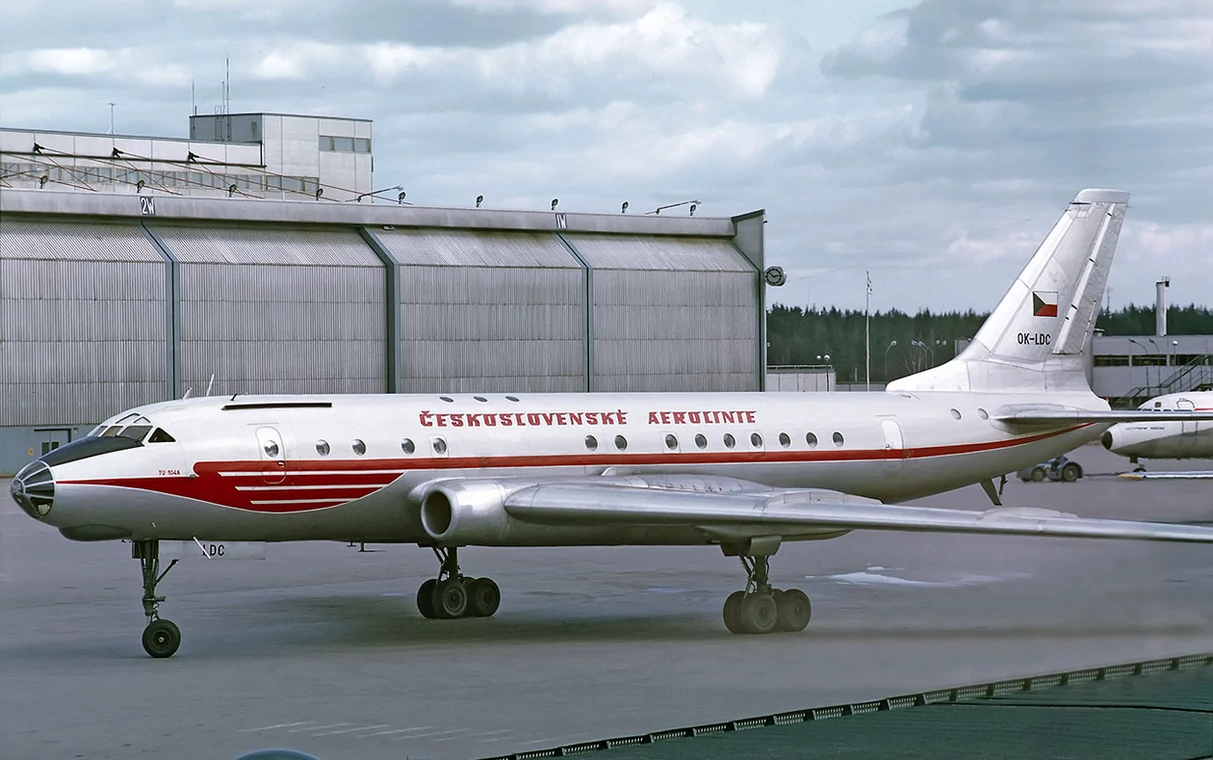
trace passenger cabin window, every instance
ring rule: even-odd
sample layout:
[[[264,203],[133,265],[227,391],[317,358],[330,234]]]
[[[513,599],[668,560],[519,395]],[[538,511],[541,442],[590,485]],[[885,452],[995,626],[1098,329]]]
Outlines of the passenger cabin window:
[[[734,437],[732,434],[726,433],[723,437],[723,441],[725,446],[730,449],[734,448],[736,442]]]
[[[280,449],[278,443],[272,440],[266,442],[263,448],[267,456],[274,458],[278,456]]]
[[[708,442],[706,437],[702,434],[696,434],[695,439],[696,446],[701,449],[706,448]]]
[[[780,445],[784,448],[790,447],[791,441],[790,436],[786,433],[780,432],[779,439]]]
[[[839,447],[843,446],[844,442],[844,437],[840,432],[836,431],[833,434],[832,439],[835,445]]]
[[[954,419],[960,420],[962,416],[960,411],[954,408],[951,408],[950,412]]]
[[[979,417],[984,420],[987,420],[989,416],[987,411],[983,408],[978,408],[977,411]]]
[[[361,456],[365,454],[366,450],[366,446],[364,442],[360,439],[355,439],[352,443],[352,450],[356,455]]]
[[[808,432],[805,437],[807,446],[811,448],[815,448],[818,444],[818,440],[816,435],[812,432]]]
[[[447,442],[442,438],[434,438],[432,442],[434,452],[437,454],[445,454],[447,450]]]
[[[585,438],[585,445],[588,451],[594,451],[598,448],[598,443],[596,437],[592,435],[587,435]]]
[[[316,448],[317,453],[321,456],[325,456],[329,455],[331,449],[329,443],[322,439],[317,441]]]
[[[173,437],[161,428],[156,428],[148,440],[149,443],[162,443],[175,442],[175,438]]]
[[[679,446],[677,437],[672,434],[667,434],[665,437],[665,443],[667,448],[671,450],[676,450]]]
[[[401,441],[401,448],[404,454],[408,455],[412,455],[415,451],[415,443],[410,439],[406,438]]]
[[[753,448],[761,448],[763,444],[763,439],[759,433],[756,432],[751,434],[750,441]]]
[[[618,450],[622,451],[627,449],[627,442],[626,438],[622,435],[616,435],[614,439],[615,446]]]

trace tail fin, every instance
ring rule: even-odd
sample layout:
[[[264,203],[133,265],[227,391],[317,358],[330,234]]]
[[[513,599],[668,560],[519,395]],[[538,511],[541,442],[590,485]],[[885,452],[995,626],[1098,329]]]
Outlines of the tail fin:
[[[1089,344],[1102,299],[1129,196],[1128,192],[1088,188],[1079,192],[963,353],[947,364],[889,383],[888,390],[1047,391],[1089,389],[1080,354]]]

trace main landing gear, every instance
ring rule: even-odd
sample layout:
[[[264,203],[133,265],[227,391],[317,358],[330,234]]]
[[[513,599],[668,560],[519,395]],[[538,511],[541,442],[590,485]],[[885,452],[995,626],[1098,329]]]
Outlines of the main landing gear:
[[[161,573],[159,558],[159,541],[154,539],[134,540],[132,546],[132,557],[140,560],[143,588],[142,603],[148,622],[142,635],[142,643],[146,652],[154,658],[166,658],[172,656],[180,646],[181,638],[180,630],[173,622],[159,617],[157,608],[159,603],[165,601],[165,597],[155,595],[156,586],[179,560],[173,559]]]
[[[468,578],[461,574],[458,564],[457,547],[447,548],[434,547],[433,549],[441,564],[438,576],[423,583],[417,592],[417,606],[423,616],[432,619],[447,619],[467,617],[491,617],[497,610],[500,603],[500,590],[495,582],[488,578]]]
[[[769,555],[758,556],[740,555],[740,559],[747,572],[746,590],[733,592],[725,601],[723,611],[724,622],[729,631],[735,634],[764,634],[776,632],[798,632],[807,628],[811,615],[811,604],[806,594],[798,589],[781,590],[773,589],[769,582]]]

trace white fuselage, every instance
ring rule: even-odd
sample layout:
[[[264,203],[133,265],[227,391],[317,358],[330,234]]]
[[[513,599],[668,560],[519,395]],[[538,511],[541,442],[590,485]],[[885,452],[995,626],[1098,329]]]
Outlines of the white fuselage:
[[[76,539],[131,538],[255,540],[338,540],[428,542],[419,518],[418,487],[443,479],[507,479],[669,473],[727,476],[772,487],[829,489],[885,501],[900,501],[953,489],[1039,462],[1099,437],[1108,425],[1086,424],[1034,433],[1013,432],[989,418],[1003,404],[1046,403],[1105,410],[1107,405],[1092,394],[1017,394],[930,391],[909,393],[796,393],[429,395],[212,397],[162,403],[133,410],[176,439],[54,465],[54,507],[41,519]],[[705,543],[696,530],[614,527],[551,534],[550,544]]]
[[[1139,421],[1114,425],[1102,437],[1103,445],[1115,454],[1135,459],[1213,459],[1213,421]],[[1185,411],[1204,412],[1213,411],[1213,392],[1189,392],[1160,396],[1145,403],[1139,408],[1160,411]]]

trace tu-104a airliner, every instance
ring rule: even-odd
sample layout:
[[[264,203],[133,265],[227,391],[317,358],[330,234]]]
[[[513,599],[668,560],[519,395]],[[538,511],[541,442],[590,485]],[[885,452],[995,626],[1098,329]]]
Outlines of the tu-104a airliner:
[[[810,599],[800,590],[775,588],[768,562],[783,542],[831,539],[859,530],[1131,539],[1213,543],[1213,528],[1084,518],[1052,511],[1001,507],[992,479],[1095,440],[1116,421],[1213,419],[1199,412],[1114,411],[1087,386],[1080,353],[1090,340],[1129,196],[1127,192],[1091,189],[1078,193],[967,348],[951,362],[897,381],[876,393],[718,393],[261,396],[203,397],[147,405],[117,414],[84,437],[27,465],[12,482],[12,495],[26,513],[76,541],[128,540],[143,572],[144,648],[153,657],[170,657],[180,645],[180,629],[159,615],[162,541],[339,541],[413,543],[433,549],[441,561],[438,574],[421,585],[416,604],[427,619],[493,615],[501,598],[496,582],[463,574],[458,549],[471,546],[713,545],[742,562],[746,583],[724,601],[723,622],[734,634],[803,631],[811,617]],[[969,511],[916,507],[898,503],[976,483],[983,484],[994,508]]]
[[[1109,451],[1128,458],[1136,466],[1133,473],[1124,473],[1122,477],[1133,479],[1213,479],[1212,470],[1146,472],[1140,459],[1213,459],[1213,423],[1196,419],[1181,420],[1151,419],[1147,418],[1115,425],[1101,435],[1101,442]],[[1164,412],[1175,410],[1202,413],[1213,412],[1213,391],[1192,391],[1158,396],[1141,405],[1140,409]]]

